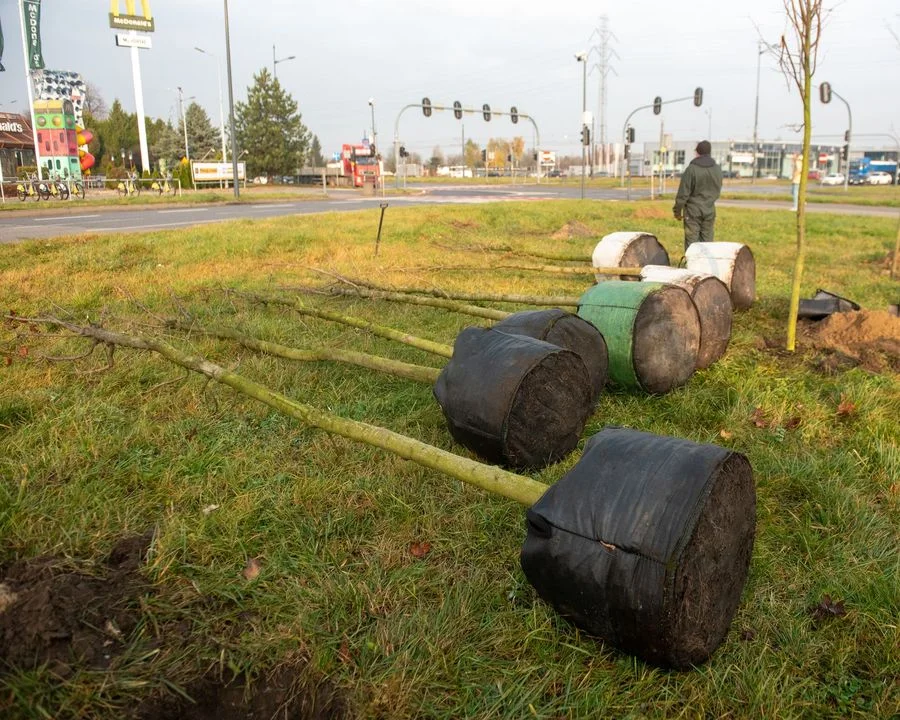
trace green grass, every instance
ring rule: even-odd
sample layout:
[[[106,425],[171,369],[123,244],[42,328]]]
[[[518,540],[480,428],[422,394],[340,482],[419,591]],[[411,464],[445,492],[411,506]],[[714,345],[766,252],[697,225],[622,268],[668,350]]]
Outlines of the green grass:
[[[134,641],[108,671],[81,671],[62,679],[45,669],[0,673],[0,716],[118,718],[149,693],[187,684],[213,666],[259,673],[302,659],[312,678],[330,677],[358,717],[524,718],[677,717],[818,718],[891,717],[900,712],[900,485],[900,387],[897,377],[856,368],[830,376],[817,372],[811,350],[789,355],[761,348],[760,337],[783,338],[791,271],[794,214],[720,208],[716,236],[749,244],[757,259],[759,302],[736,318],[732,343],[724,359],[662,398],[617,392],[605,393],[584,435],[614,423],[728,446],[748,454],[756,472],[759,528],[748,585],[727,640],[706,665],[691,672],[667,674],[576,632],[537,598],[517,565],[524,526],[522,508],[385,454],[308,428],[145,354],[120,350],[110,371],[83,374],[106,364],[102,351],[76,363],[41,363],[39,355],[74,355],[85,346],[47,331],[3,326],[0,348],[12,361],[0,367],[0,565],[49,552],[91,568],[123,534],[157,530],[146,572],[156,591],[145,597]],[[50,312],[145,332],[161,317],[179,312],[173,295],[200,317],[288,344],[329,344],[439,367],[440,359],[347,328],[225,296],[222,286],[256,290],[323,281],[309,266],[388,282],[463,289],[575,295],[584,289],[584,279],[511,271],[460,272],[441,268],[462,264],[495,266],[500,255],[453,248],[493,245],[588,255],[596,241],[548,239],[564,223],[577,219],[600,235],[625,228],[656,233],[676,261],[682,241],[667,204],[562,201],[396,209],[386,218],[379,257],[372,256],[379,211],[236,222],[177,231],[65,239],[0,246],[0,307],[25,315]],[[329,364],[294,364],[250,353],[226,342],[169,335],[179,344],[314,406],[395,430],[458,453],[428,386]],[[892,218],[809,216],[809,243],[803,297],[822,286],[878,310],[897,299],[883,264],[897,230]],[[474,319],[421,307],[356,300],[309,300],[447,343]],[[826,594],[845,603],[847,615],[820,622],[809,611]],[[574,463],[575,457],[534,475],[552,483]],[[254,582],[240,576],[248,557],[261,557],[262,571]],[[757,406],[775,423],[759,429],[749,419]],[[847,418],[836,414],[842,395],[857,406]],[[432,545],[425,559],[412,557],[410,542]]]

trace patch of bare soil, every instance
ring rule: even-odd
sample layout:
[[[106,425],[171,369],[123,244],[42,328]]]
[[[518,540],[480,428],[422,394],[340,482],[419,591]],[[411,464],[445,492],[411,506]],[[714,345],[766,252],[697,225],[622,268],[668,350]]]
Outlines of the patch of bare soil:
[[[850,362],[875,372],[900,372],[900,318],[882,310],[863,310],[840,313],[835,313],[818,322],[806,321],[802,325],[804,343],[824,353],[822,364],[827,371],[834,364],[838,370]]]
[[[171,695],[163,698],[152,698],[141,703],[132,716],[132,720],[329,720],[350,717],[351,713],[343,700],[328,681],[322,681],[312,687],[302,667],[284,666],[266,677],[259,677],[251,683],[242,675],[227,681],[211,677],[194,683],[185,689],[187,697]]]
[[[596,233],[583,223],[576,221],[571,221],[566,223],[558,230],[551,235],[551,238],[555,240],[577,238],[584,238],[595,237]]]
[[[652,206],[640,206],[635,209],[632,216],[636,219],[669,219],[673,216],[671,211],[660,207]]]
[[[61,558],[44,556],[18,562],[0,573],[0,674],[4,665],[24,669],[31,669],[45,664],[60,677],[68,676],[74,666],[102,669],[108,667],[112,659],[125,648],[128,636],[137,624],[140,615],[139,598],[151,590],[138,571],[144,561],[152,536],[148,534],[124,538],[113,549],[105,564],[94,574],[74,571]]]
[[[41,556],[0,569],[0,678],[10,670],[28,670],[43,666],[63,680],[84,669],[102,670],[113,667],[114,660],[129,647],[141,617],[140,599],[155,590],[140,574],[153,533],[121,539],[103,563],[76,570],[71,560],[53,556]],[[312,675],[305,664],[292,661],[249,682],[243,675],[222,677],[206,675],[185,685],[184,693],[154,694],[122,712],[121,717],[136,720],[228,720],[288,718],[292,720],[328,720],[351,716],[346,702],[327,679]],[[185,641],[190,627],[165,626],[160,634],[177,643]],[[0,718],[4,707],[0,701]]]

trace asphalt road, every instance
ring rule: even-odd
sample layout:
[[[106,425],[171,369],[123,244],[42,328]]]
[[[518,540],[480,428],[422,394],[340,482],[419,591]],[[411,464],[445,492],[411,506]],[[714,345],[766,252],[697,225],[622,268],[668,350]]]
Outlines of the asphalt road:
[[[58,211],[20,211],[0,213],[0,244],[67,235],[112,232],[134,232],[185,227],[246,218],[267,218],[290,215],[377,209],[380,203],[387,202],[393,207],[441,204],[473,204],[504,201],[525,201],[581,198],[581,188],[577,185],[535,184],[533,180],[524,185],[481,186],[465,185],[407,185],[410,194],[385,197],[362,197],[357,190],[332,190],[327,197],[312,200],[309,195],[297,199],[266,202],[155,207],[144,205],[131,207],[113,206],[93,206],[89,203],[65,205]],[[808,212],[893,217],[900,215],[897,209],[865,206],[809,203]],[[789,202],[722,200],[717,204],[722,207],[741,207],[773,211],[789,211]],[[626,193],[618,188],[586,188],[585,198],[596,201],[624,201]],[[649,197],[646,189],[631,190],[631,199],[641,199]]]

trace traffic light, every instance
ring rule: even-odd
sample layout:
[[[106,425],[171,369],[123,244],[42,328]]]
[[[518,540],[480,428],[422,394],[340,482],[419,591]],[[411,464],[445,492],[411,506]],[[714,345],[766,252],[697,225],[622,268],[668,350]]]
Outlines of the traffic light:
[[[423,113],[425,117],[430,117],[432,113],[431,100],[427,97],[423,97],[421,105],[422,105]]]
[[[409,156],[404,146],[401,145],[399,149],[399,156],[402,158]]]
[[[538,159],[538,153],[535,151],[533,154],[533,159],[536,163]]]
[[[513,124],[518,124],[518,111],[516,106],[512,106],[510,110],[510,119]]]
[[[481,158],[483,162],[486,162],[487,158],[487,153],[486,149],[482,149],[481,152]]]
[[[849,153],[849,146],[850,145],[846,144],[842,146],[841,151],[841,158],[843,161],[847,161]]]
[[[630,145],[626,144],[624,148],[624,158],[629,160],[630,156]]]
[[[507,162],[511,164],[512,162],[512,155],[513,154],[509,153],[507,155]]]
[[[703,97],[703,90],[700,86],[694,90],[694,98],[693,102],[694,106],[699,107],[702,105]]]
[[[626,138],[628,144],[634,143],[635,139],[635,131],[633,127],[627,127]]]
[[[822,82],[819,87],[820,101],[824,104],[830,103],[832,94],[830,83],[826,82]]]
[[[850,142],[850,131],[849,129],[845,131],[844,138],[845,142],[848,143]]]
[[[491,110],[489,104],[483,104],[483,114],[484,120],[489,122],[491,119]]]
[[[588,125],[583,125],[581,132],[581,144],[586,146],[590,145],[590,129]]]
[[[458,101],[454,101],[453,106],[454,117],[459,120],[462,119],[463,114],[462,109],[462,104]]]
[[[660,96],[655,96],[653,103],[653,113],[658,116],[661,112],[662,100]]]

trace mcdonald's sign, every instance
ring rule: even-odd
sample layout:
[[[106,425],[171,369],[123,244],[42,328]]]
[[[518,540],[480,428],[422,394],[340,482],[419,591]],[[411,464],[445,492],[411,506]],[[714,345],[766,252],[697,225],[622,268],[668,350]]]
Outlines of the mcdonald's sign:
[[[136,11],[136,0],[125,0],[125,13],[120,12],[120,0],[110,0],[110,12],[109,17],[110,27],[115,29],[130,30],[145,32],[153,32],[156,27],[151,13],[149,0],[140,0],[142,14],[138,15]]]

